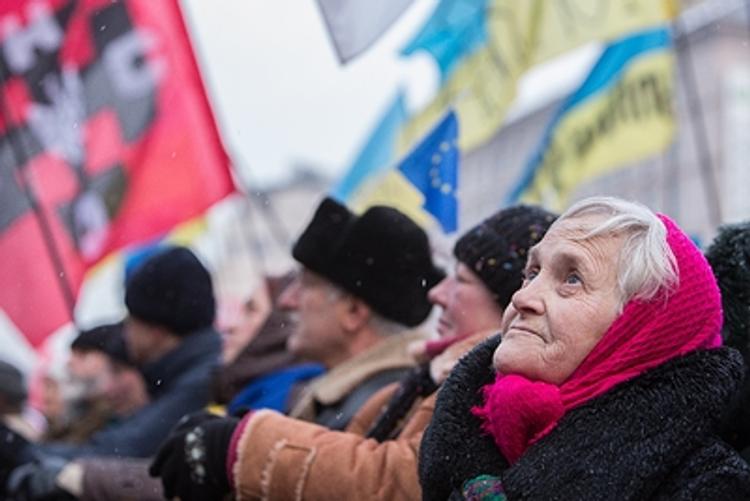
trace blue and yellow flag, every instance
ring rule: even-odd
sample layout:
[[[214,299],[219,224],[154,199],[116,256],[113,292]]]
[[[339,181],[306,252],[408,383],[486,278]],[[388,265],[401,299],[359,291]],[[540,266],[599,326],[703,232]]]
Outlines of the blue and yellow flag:
[[[404,100],[403,92],[399,91],[396,97],[381,118],[345,176],[333,190],[332,196],[342,202],[346,203],[369,177],[375,176],[392,166],[398,156],[396,151],[398,135],[407,116]]]
[[[550,122],[536,151],[531,158],[519,182],[508,195],[508,203],[523,202],[541,204],[558,212],[567,206],[569,196],[578,184],[588,179],[663,150],[672,142],[675,129],[672,104],[674,63],[669,32],[665,27],[642,32],[610,44],[605,50],[582,85],[566,100]]]
[[[455,113],[449,112],[440,122],[398,165],[379,176],[375,176],[358,189],[350,204],[354,210],[360,212],[373,205],[386,205],[394,207],[408,215],[422,226],[428,226],[432,223],[438,223],[445,233],[455,232],[458,226],[458,203],[457,199],[459,152],[457,147],[458,123]]]
[[[406,123],[399,142],[399,151],[406,151],[433,126],[448,109],[455,109],[461,124],[460,146],[464,150],[475,148],[491,138],[503,123],[507,110],[515,97],[517,81],[529,68],[588,42],[613,40],[634,32],[661,26],[677,13],[677,0],[441,0],[424,26],[402,52],[407,55],[421,49],[426,51],[434,57],[441,71],[442,85],[432,102]]]

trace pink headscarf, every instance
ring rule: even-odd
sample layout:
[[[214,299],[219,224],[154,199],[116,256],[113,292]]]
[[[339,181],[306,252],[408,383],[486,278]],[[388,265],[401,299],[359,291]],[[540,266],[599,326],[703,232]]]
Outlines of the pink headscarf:
[[[674,358],[699,349],[721,346],[720,332],[722,323],[721,298],[712,270],[701,252],[670,218],[659,215],[667,230],[667,243],[676,257],[679,273],[679,285],[666,296],[660,296],[647,302],[631,300],[594,348],[570,377],[559,386],[537,381],[531,381],[519,375],[499,375],[494,383],[484,387],[485,404],[472,410],[484,421],[483,427],[493,438],[507,460],[513,463],[524,453],[527,447],[550,432],[565,413],[606,392],[618,384],[631,379]]]

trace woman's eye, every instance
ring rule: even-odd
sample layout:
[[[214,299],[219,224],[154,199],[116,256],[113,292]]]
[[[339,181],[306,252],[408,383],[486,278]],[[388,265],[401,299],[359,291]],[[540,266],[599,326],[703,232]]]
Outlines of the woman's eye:
[[[527,282],[534,279],[537,275],[538,274],[537,270],[531,270],[524,270],[522,273],[523,279],[526,283]]]
[[[582,281],[579,275],[575,273],[570,273],[567,277],[565,281],[566,284],[576,285],[582,283]]]

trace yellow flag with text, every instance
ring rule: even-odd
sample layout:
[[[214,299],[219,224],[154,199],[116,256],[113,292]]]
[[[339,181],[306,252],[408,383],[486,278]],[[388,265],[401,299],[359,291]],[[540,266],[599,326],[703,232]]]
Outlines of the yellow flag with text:
[[[507,110],[515,97],[517,81],[524,72],[535,65],[591,41],[616,39],[628,33],[658,26],[675,16],[678,10],[676,0],[443,0],[417,36],[404,49],[405,55],[424,49],[436,58],[443,77],[442,86],[433,101],[406,124],[400,138],[400,151],[405,151],[419,138],[451,107],[456,110],[461,126],[460,147],[465,150],[475,148],[491,138],[502,124]]]
[[[567,99],[548,126],[540,144],[526,168],[519,182],[509,194],[508,203],[521,202],[539,204],[560,212],[566,207],[571,193],[581,182],[663,150],[672,142],[675,130],[672,105],[674,62],[669,32],[665,27],[638,33],[611,44],[607,47],[582,85]]]

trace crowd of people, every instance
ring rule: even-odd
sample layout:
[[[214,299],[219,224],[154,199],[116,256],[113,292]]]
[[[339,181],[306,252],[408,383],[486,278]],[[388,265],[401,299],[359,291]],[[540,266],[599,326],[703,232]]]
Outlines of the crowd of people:
[[[374,206],[358,216],[332,198],[323,199],[291,250],[299,268],[281,277],[267,277],[243,307],[241,320],[221,334],[215,328],[216,301],[209,271],[193,252],[182,246],[164,246],[127,271],[124,301],[128,314],[122,321],[81,331],[72,343],[65,377],[43,379],[42,416],[26,404],[27,386],[20,370],[0,361],[0,499],[25,500],[381,499],[386,500],[750,499],[750,222],[723,227],[704,255],[674,221],[639,204],[614,198],[597,197],[580,201],[559,216],[536,206],[518,205],[499,210],[457,238],[448,274],[436,263],[427,233],[407,216],[392,207]]]

